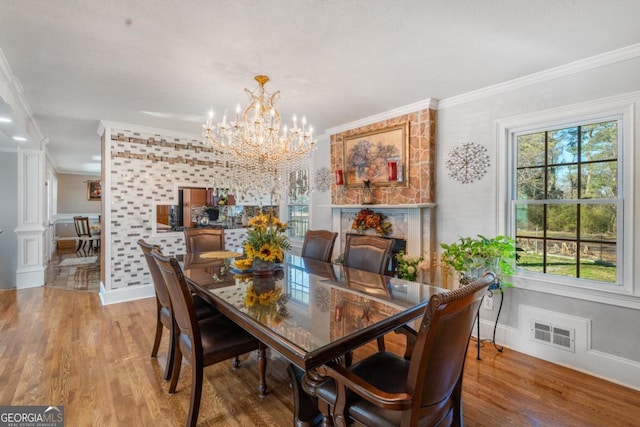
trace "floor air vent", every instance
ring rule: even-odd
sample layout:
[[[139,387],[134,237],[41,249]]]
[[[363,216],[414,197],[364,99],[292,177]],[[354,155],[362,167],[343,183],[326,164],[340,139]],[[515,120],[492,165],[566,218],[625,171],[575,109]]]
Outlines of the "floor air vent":
[[[575,330],[556,326],[548,323],[531,319],[531,336],[532,340],[550,345],[573,352],[575,351],[574,347],[575,339],[574,341]]]

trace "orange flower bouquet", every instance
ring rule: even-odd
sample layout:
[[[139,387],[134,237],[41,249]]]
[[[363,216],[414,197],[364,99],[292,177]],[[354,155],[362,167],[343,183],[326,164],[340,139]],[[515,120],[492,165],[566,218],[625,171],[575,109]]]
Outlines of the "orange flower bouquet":
[[[388,235],[391,231],[392,226],[390,222],[386,221],[386,216],[380,213],[375,213],[369,209],[361,209],[356,216],[352,224],[352,230],[363,231],[369,229],[375,230],[377,234],[384,236]]]

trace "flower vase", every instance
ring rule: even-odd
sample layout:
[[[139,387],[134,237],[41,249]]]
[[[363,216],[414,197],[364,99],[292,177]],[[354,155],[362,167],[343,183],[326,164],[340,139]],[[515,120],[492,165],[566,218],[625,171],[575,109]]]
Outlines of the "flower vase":
[[[267,292],[275,290],[275,281],[274,277],[270,276],[261,276],[263,277],[258,276],[253,279],[253,289],[255,293],[259,296]]]
[[[253,272],[253,276],[260,277],[264,277],[273,276],[275,267],[275,263],[272,261],[265,261],[259,258],[254,258],[252,266]]]

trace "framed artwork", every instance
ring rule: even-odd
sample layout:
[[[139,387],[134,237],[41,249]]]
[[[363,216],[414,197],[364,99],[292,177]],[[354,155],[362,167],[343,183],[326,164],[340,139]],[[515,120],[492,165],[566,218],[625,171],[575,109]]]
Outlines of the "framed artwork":
[[[87,200],[90,201],[100,201],[101,199],[101,181],[97,180],[95,181],[87,181]]]
[[[369,181],[373,185],[380,186],[400,184],[404,186],[408,184],[407,170],[408,166],[408,121],[404,123],[383,129],[344,138],[344,182],[345,186],[363,186],[364,181]]]

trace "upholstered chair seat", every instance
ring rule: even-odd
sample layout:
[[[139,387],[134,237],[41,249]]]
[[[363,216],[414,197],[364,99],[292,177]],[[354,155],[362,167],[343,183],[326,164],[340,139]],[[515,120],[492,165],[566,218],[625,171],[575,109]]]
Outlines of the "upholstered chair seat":
[[[192,427],[196,426],[202,397],[203,373],[204,367],[227,360],[256,349],[260,349],[259,361],[258,365],[263,379],[266,366],[265,349],[264,345],[232,321],[222,315],[197,320],[193,296],[189,289],[181,268],[176,259],[162,256],[155,248],[151,254],[155,260],[169,294],[174,321],[175,340],[174,351],[174,362],[169,389],[169,393],[175,392],[178,382],[183,355],[192,366],[192,375],[191,396],[187,418],[186,425]],[[233,365],[237,367],[237,358]]]
[[[318,368],[318,373],[327,378],[316,390],[325,425],[332,419],[336,427],[342,427],[357,421],[358,425],[381,427],[394,426],[460,426],[463,422],[461,398],[464,366],[472,328],[483,297],[489,285],[495,282],[495,275],[488,273],[474,283],[449,292],[438,293],[432,296],[426,309],[410,358],[403,357],[381,350],[349,368],[333,362]]]
[[[142,249],[152,280],[156,296],[157,308],[155,341],[152,348],[151,357],[156,357],[162,337],[163,327],[166,327],[170,331],[169,338],[169,345],[167,355],[167,362],[164,375],[165,380],[169,379],[173,368],[174,360],[174,347],[175,343],[174,334],[174,322],[169,294],[163,277],[158,269],[155,259],[150,255],[153,250],[161,251],[159,246],[150,244],[141,239],[137,242]],[[212,305],[200,297],[193,295],[193,299],[196,316],[197,319],[203,319],[221,314]]]

